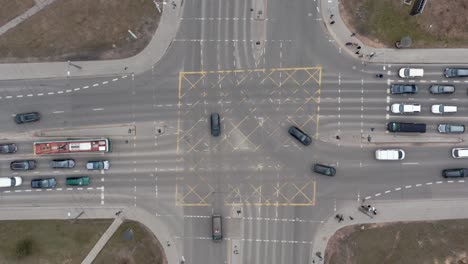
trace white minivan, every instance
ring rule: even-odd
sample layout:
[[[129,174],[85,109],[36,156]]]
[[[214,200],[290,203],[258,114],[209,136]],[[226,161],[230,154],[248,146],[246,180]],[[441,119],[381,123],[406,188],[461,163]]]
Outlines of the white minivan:
[[[22,183],[22,178],[17,176],[15,177],[0,177],[0,187],[11,187],[20,186]]]
[[[378,160],[402,160],[405,158],[405,154],[404,150],[400,149],[379,149],[375,151],[375,158]]]
[[[424,70],[420,68],[401,68],[399,71],[399,77],[404,78],[410,78],[423,77],[424,73]]]
[[[468,158],[468,148],[453,148],[452,150],[452,154],[453,158]]]
[[[446,105],[442,104],[434,104],[436,105],[432,105],[431,110],[432,113],[435,114],[441,114],[452,113],[456,113],[457,111],[457,106]]]

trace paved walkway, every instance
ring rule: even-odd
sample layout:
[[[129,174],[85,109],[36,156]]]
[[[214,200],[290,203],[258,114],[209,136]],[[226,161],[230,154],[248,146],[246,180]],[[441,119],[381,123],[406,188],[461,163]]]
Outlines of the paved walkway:
[[[360,54],[366,55],[375,54],[372,58],[365,56],[360,59],[365,61],[392,64],[408,63],[421,64],[428,64],[432,63],[445,64],[455,64],[468,63],[468,49],[384,49],[374,48],[366,46],[355,37],[351,37],[352,32],[348,29],[341,19],[338,7],[338,0],[320,0],[320,9],[322,13],[322,18],[326,29],[335,40],[336,44],[349,54],[357,59],[359,55],[355,55],[356,49],[351,49],[345,46],[345,42],[351,42],[358,43],[362,48]],[[329,23],[332,21],[336,21],[333,25]],[[331,14],[334,17],[330,18]]]
[[[173,238],[178,234],[180,230],[175,230],[164,222],[158,217],[142,209],[134,207],[102,207],[82,207],[78,208],[62,207],[0,207],[0,221],[5,220],[28,220],[51,219],[55,219],[72,220],[76,218],[83,219],[112,219],[116,217],[115,213],[119,211],[123,211],[119,216],[123,218],[140,222],[153,232],[163,247],[168,263],[179,263],[183,252],[181,246],[176,244]],[[108,238],[109,233],[103,235],[103,240]],[[110,228],[114,225],[119,225],[119,222],[114,221]]]
[[[325,254],[325,249],[329,239],[337,230],[345,226],[349,225],[367,223],[377,223],[401,221],[418,221],[468,218],[468,199],[438,200],[410,200],[387,202],[389,201],[374,201],[371,199],[365,202],[372,205],[377,209],[378,215],[372,218],[362,213],[356,209],[360,206],[360,202],[346,202],[343,206],[338,208],[336,214],[343,214],[345,220],[339,224],[335,218],[335,214],[332,215],[321,224],[315,236],[313,244],[310,253],[310,259],[315,261],[315,263],[322,263],[315,253],[320,252],[323,258]],[[348,216],[352,216],[355,220],[350,220]]]
[[[171,0],[168,4],[163,6],[163,10],[159,25],[152,39],[145,49],[135,56],[126,59],[118,60],[88,61],[72,61],[71,65],[67,62],[29,63],[0,64],[0,80],[32,79],[43,78],[60,78],[90,76],[101,76],[132,73],[140,73],[149,69],[161,59],[166,52],[176,35],[179,24],[182,11],[180,4],[184,0]],[[174,9],[172,2],[177,5]],[[155,5],[154,12],[158,12]],[[77,64],[80,68],[73,66]]]
[[[82,262],[82,264],[91,264],[113,235],[123,222],[122,218],[121,217],[117,217],[104,233]]]

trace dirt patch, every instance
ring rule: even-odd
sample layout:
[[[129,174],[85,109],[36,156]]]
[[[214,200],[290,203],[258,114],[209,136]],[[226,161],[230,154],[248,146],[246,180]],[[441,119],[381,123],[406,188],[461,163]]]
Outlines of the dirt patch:
[[[468,47],[468,18],[468,0],[428,1],[422,14],[417,16],[409,16],[412,6],[405,5],[402,0],[381,0],[377,1],[369,0],[348,0],[339,2],[340,14],[344,22],[349,29],[357,34],[357,37],[367,45],[374,47],[384,47],[395,48],[395,42],[400,40],[403,36],[410,36],[413,41],[411,48],[464,48]]]
[[[5,24],[19,15],[23,13],[35,5],[35,4],[34,0],[0,0],[0,26],[1,26]]]
[[[125,221],[114,234],[96,258],[93,263],[98,264],[116,263],[117,264],[167,264],[167,260],[162,246],[153,233],[144,226],[137,222],[133,221]]]
[[[155,32],[159,22],[160,16],[152,0],[62,0],[56,1],[22,23],[0,36],[0,63],[20,62],[97,60],[118,59],[130,57],[138,53],[148,44]],[[133,38],[129,30],[136,35],[137,39]]]
[[[450,220],[423,222],[402,222],[373,225],[369,224],[363,225],[356,225],[345,227],[337,231],[329,240],[325,254],[325,263],[338,264],[344,263],[351,264],[355,263],[362,264],[369,264],[380,263],[384,264],[417,263],[468,263],[468,242],[465,235],[468,231],[468,220]]]

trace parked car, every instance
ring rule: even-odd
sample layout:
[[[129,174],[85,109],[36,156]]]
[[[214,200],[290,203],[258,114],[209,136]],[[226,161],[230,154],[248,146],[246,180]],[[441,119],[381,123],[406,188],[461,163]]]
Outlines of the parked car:
[[[15,177],[0,177],[0,187],[11,187],[20,186],[22,183],[22,178],[17,176]]]
[[[452,150],[452,154],[453,158],[468,158],[468,148],[453,148]]]
[[[445,77],[449,78],[462,77],[468,77],[468,68],[446,68],[444,71],[444,73]]]
[[[10,165],[11,170],[32,170],[36,168],[36,161],[34,160],[17,160],[11,162]]]
[[[31,112],[29,113],[25,113],[17,114],[14,119],[17,124],[27,123],[31,122],[35,122],[40,120],[40,114],[37,112]]]
[[[321,164],[314,164],[313,169],[313,171],[319,174],[325,175],[328,176],[335,176],[336,172],[336,169],[333,167]]]
[[[465,126],[461,124],[439,124],[438,127],[438,131],[441,133],[464,133],[465,129]]]
[[[87,165],[86,163],[86,168],[89,170],[103,170],[101,169],[108,170],[110,167],[110,162],[106,160],[101,160],[103,161],[88,161]]]
[[[390,90],[392,94],[413,94],[417,93],[418,89],[416,85],[412,84],[392,84]]]
[[[0,144],[0,153],[2,154],[6,154],[13,153],[17,152],[17,145],[14,143],[9,143],[7,144]]]
[[[301,143],[306,146],[310,145],[312,141],[311,137],[304,132],[300,129],[295,126],[291,126],[288,130],[289,134],[295,138]]]
[[[396,114],[413,113],[419,113],[421,110],[421,105],[419,104],[410,104],[398,103],[396,104],[392,104],[391,107],[391,112]]]
[[[445,178],[450,178],[455,177],[455,178],[468,176],[468,169],[464,168],[458,168],[456,169],[444,169],[442,172],[442,176]]]
[[[75,186],[85,186],[89,185],[90,179],[88,176],[79,176],[77,177],[67,177],[66,180],[66,185]]]
[[[435,104],[437,105],[432,105],[431,110],[432,113],[437,114],[455,113],[457,112],[457,106],[452,106],[441,104]]]
[[[405,154],[404,150],[400,149],[379,149],[375,151],[375,156],[377,160],[402,160],[405,158]]]
[[[217,137],[219,136],[221,132],[220,115],[217,113],[212,113],[210,117],[211,125],[211,132],[212,136]]]
[[[435,94],[450,94],[455,92],[455,86],[451,85],[446,85],[434,84],[436,85],[431,85],[429,89],[430,93]]]
[[[423,77],[424,73],[424,69],[418,68],[401,68],[399,71],[399,77],[404,78],[408,78]]]
[[[75,166],[75,161],[72,159],[64,159],[60,160],[52,160],[49,164],[51,168],[74,168]]]
[[[38,179],[33,179],[31,182],[31,187],[34,188],[55,188],[57,184],[57,182],[55,178],[40,178]]]

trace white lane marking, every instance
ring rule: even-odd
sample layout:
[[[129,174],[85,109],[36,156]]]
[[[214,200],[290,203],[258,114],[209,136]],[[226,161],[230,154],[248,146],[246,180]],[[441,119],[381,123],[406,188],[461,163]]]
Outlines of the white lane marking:
[[[57,114],[64,113],[64,111],[54,111],[53,114]]]
[[[93,109],[93,111],[101,111],[105,109],[102,108],[97,108]]]
[[[83,89],[88,89],[90,87],[88,86],[84,86]]]
[[[106,81],[102,82],[102,84],[107,84],[108,82],[109,81]]]
[[[56,93],[54,92],[48,92],[48,95],[52,95]]]
[[[100,84],[96,83],[91,86],[95,87],[99,85]]]
[[[81,90],[81,88],[74,88],[73,90],[77,91]]]
[[[24,97],[22,96],[24,95],[18,95],[15,97],[20,98]]]
[[[401,163],[404,165],[416,165],[420,163],[415,162],[407,162],[405,163]]]
[[[33,94],[29,94],[26,96],[31,97],[33,96]]]

